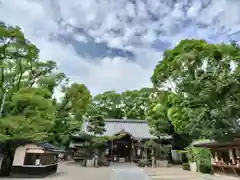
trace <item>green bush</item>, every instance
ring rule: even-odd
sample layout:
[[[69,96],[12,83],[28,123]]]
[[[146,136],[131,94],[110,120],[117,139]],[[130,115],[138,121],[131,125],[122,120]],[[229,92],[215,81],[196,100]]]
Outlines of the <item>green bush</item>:
[[[147,161],[145,160],[141,160],[138,162],[138,166],[141,167],[145,167],[147,165]]]
[[[199,172],[206,174],[213,174],[213,170],[212,167],[206,164],[201,164],[197,167],[199,168]]]
[[[194,147],[194,145],[192,144],[186,148],[188,160],[190,162],[196,162],[197,166],[197,170],[202,173],[206,173],[213,174],[213,171],[211,161],[212,156],[210,151],[209,150],[205,148],[202,148]]]
[[[182,169],[185,170],[190,171],[190,167],[189,163],[183,163],[182,165]]]
[[[189,162],[195,162],[195,155],[193,149],[194,148],[190,146],[186,148],[186,154]]]
[[[195,151],[195,159],[197,164],[198,170],[198,171],[202,173],[206,173],[213,174],[213,171],[211,161],[211,153],[208,149],[202,148],[196,148]]]

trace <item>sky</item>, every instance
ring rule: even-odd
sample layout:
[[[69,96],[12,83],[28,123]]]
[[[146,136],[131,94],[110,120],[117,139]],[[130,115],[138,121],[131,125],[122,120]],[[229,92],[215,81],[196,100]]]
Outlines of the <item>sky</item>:
[[[157,63],[161,60],[163,51],[174,47],[180,40],[188,38],[204,39],[212,43],[228,42],[231,40],[239,40],[240,36],[240,0],[120,0],[88,0],[84,1],[72,0],[0,0],[0,20],[10,25],[16,25],[21,27],[26,37],[40,49],[40,57],[44,60],[53,60],[57,62],[59,69],[65,73],[73,82],[84,83],[93,94],[101,93],[110,90],[115,90],[119,92],[151,86],[150,78]]]

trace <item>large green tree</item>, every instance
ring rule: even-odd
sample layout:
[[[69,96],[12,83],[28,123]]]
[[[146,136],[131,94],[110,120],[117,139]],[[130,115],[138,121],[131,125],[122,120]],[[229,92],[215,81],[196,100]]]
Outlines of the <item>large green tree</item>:
[[[169,118],[168,117],[167,112],[168,114],[168,110],[171,106],[170,102],[168,101],[168,97],[170,93],[166,91],[161,91],[161,95],[159,91],[158,96],[148,108],[147,115],[147,120],[151,129],[151,133],[156,136],[159,137],[162,135],[171,134],[173,133],[173,127]]]
[[[55,62],[53,61],[40,60],[39,55],[39,51],[36,46],[26,39],[20,28],[16,27],[8,26],[2,23],[0,26],[0,107],[0,139],[19,138],[25,138],[43,140],[43,139],[48,140],[54,143],[64,144],[68,140],[71,133],[80,130],[82,121],[88,105],[91,101],[91,95],[87,88],[82,84],[75,83],[71,85],[68,85],[68,80],[63,72],[60,73]],[[64,97],[58,101],[52,97],[59,86],[62,91]]]
[[[124,105],[122,102],[121,94],[117,93],[114,91],[107,91],[101,94],[96,95],[93,100],[93,106],[100,110],[101,111],[105,113],[107,118],[122,119],[124,116],[124,111],[123,109]]]
[[[40,139],[48,136],[49,130],[54,123],[55,107],[52,99],[52,95],[56,86],[62,82],[65,78],[64,73],[59,73],[55,62],[51,61],[39,61],[39,49],[26,39],[20,29],[21,28],[9,26],[2,23],[0,25],[0,98],[1,110],[0,108],[1,124],[0,128],[2,138],[6,138],[27,137],[35,139]]]
[[[120,93],[116,93],[115,91],[108,91],[98,95],[94,97],[93,101],[93,105],[101,110],[107,114],[106,118],[123,119],[123,118],[144,120],[146,117],[148,107],[157,96],[158,92],[156,89],[152,88],[143,88],[139,90],[128,90],[124,92]]]
[[[157,97],[157,93],[156,89],[152,88],[141,88],[140,90],[126,91],[122,93],[122,98],[124,106],[125,117],[131,119],[137,119],[142,120],[146,119],[147,110],[150,105],[155,98]]]
[[[84,84],[80,84],[74,83],[67,87],[64,87],[63,91],[64,95],[63,97],[60,101],[56,103],[56,117],[54,125],[52,129],[53,136],[51,137],[50,141],[63,145],[67,145],[70,139],[72,134],[77,132],[81,130],[82,123],[87,110],[88,106],[91,102],[91,98],[92,98],[90,93],[86,86]]]
[[[230,139],[239,133],[239,118],[240,108],[239,104],[240,80],[239,67],[240,49],[235,43],[231,44],[210,44],[203,40],[183,40],[173,49],[165,51],[163,58],[158,64],[155,69],[152,77],[152,81],[155,87],[159,89],[163,88],[167,86],[175,93],[173,97],[175,102],[174,107],[169,109],[168,116],[174,125],[176,130],[183,132],[188,132],[194,136],[200,136],[217,139],[219,140]]]
[[[40,140],[48,137],[50,131],[55,119],[55,108],[52,104],[52,100],[49,97],[49,92],[43,89],[37,88],[21,88],[19,91],[14,93],[12,97],[12,101],[10,102],[11,110],[10,114],[0,119],[0,128],[1,126],[0,134],[2,134],[2,138],[10,139],[13,138],[21,138],[36,139]]]

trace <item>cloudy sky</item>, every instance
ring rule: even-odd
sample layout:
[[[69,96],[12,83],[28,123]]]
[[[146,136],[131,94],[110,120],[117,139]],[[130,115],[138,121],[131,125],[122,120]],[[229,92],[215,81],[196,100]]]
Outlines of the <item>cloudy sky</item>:
[[[240,36],[240,0],[116,0],[88,0],[84,1],[76,0],[0,0],[0,20],[8,24],[20,26],[24,32],[27,38],[31,40],[41,51],[41,58],[55,60],[58,64],[59,68],[63,71],[70,77],[72,81],[86,84],[93,94],[99,93],[108,90],[115,90],[119,92],[128,89],[135,89],[146,86],[151,86],[150,79],[153,70],[156,64],[161,58],[162,52],[166,49],[172,47],[182,39],[187,38],[201,38],[211,42],[227,42],[230,40],[239,40]]]

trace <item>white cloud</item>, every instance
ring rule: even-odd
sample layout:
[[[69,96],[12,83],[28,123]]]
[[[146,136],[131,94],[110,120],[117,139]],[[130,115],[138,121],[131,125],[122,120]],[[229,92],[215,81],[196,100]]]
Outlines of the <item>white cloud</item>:
[[[99,64],[93,63],[91,59],[84,59],[77,55],[71,46],[58,43],[57,41],[49,41],[49,33],[58,33],[60,30],[55,22],[49,16],[42,5],[38,3],[25,0],[19,1],[10,0],[4,2],[2,7],[0,9],[0,19],[12,25],[19,25],[23,30],[26,36],[41,50],[40,53],[41,58],[46,59],[51,59],[56,60],[60,68],[66,72],[70,77],[72,81],[86,84],[94,94],[108,90],[115,89],[119,91],[123,91],[127,89],[133,89],[149,85],[151,71],[145,69],[141,66],[126,59],[117,57],[112,59],[106,58],[101,59]],[[84,37],[76,35],[78,39],[86,41]],[[67,15],[69,18],[69,22],[73,22],[71,19],[72,15]],[[77,13],[75,18],[78,18]]]
[[[203,2],[199,1],[182,0],[172,6],[171,1],[163,0],[159,1],[151,0],[147,0],[145,4],[139,0],[134,4],[127,0],[116,1],[112,0],[100,1],[92,0],[82,1],[74,0],[70,1],[62,0],[0,0],[0,20],[12,25],[19,25],[23,30],[25,34],[41,51],[41,58],[56,60],[60,68],[74,81],[86,84],[94,94],[108,90],[114,89],[118,91],[123,91],[127,89],[134,89],[150,85],[150,77],[153,69],[157,61],[160,60],[162,52],[157,52],[151,48],[151,44],[154,40],[159,39],[163,41],[168,41],[174,45],[182,39],[189,37],[202,38],[213,41],[224,41],[228,40],[231,33],[235,33],[234,38],[240,29],[240,18],[239,14],[240,10],[240,2],[235,0],[225,0],[211,1],[207,7],[201,9]],[[77,54],[71,45],[61,43],[57,41],[50,40],[50,35],[69,34],[74,38],[79,41],[87,42],[87,38],[82,34],[75,34],[72,26],[79,27],[93,37],[95,42],[105,42],[111,47],[126,49],[130,49],[136,55],[136,62],[130,61],[129,59],[118,57],[109,58],[107,57],[95,60],[90,58],[84,58]],[[183,20],[189,20],[189,24],[183,25]],[[186,6],[191,6],[184,13],[183,8]],[[198,23],[206,25],[202,29]],[[152,17],[149,13],[153,14],[156,17]],[[119,32],[114,34],[112,30]],[[152,18],[158,19],[153,22]],[[155,33],[156,29],[160,33]]]

